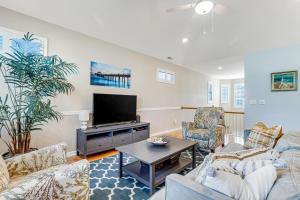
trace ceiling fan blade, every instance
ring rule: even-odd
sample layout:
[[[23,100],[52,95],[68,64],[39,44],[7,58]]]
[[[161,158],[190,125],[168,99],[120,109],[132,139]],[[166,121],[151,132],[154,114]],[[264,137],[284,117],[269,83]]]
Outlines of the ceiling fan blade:
[[[167,9],[166,12],[167,13],[171,13],[179,11],[182,11],[194,8],[196,4],[195,3],[191,3],[191,4],[180,5],[172,8]]]
[[[216,3],[214,8],[214,12],[217,14],[221,14],[219,15],[224,14],[228,11],[228,8],[225,6],[221,4],[217,3]]]

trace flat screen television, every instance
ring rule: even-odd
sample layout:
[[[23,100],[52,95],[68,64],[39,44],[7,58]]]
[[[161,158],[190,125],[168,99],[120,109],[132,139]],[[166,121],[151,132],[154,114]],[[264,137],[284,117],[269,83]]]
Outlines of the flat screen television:
[[[93,125],[97,125],[114,123],[125,122],[135,121],[136,119],[136,112],[137,96],[133,95],[126,95],[106,94],[94,94],[93,97]]]

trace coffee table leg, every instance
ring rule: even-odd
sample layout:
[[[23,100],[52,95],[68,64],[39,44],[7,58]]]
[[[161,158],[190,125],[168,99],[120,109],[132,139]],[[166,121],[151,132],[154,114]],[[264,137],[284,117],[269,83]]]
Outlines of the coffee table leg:
[[[155,179],[155,165],[149,165],[149,179],[150,191],[150,195],[152,195],[155,191],[154,183]]]
[[[195,144],[192,148],[192,168],[194,169],[196,166],[196,146]]]
[[[123,169],[122,170],[123,164],[123,153],[121,152],[119,152],[119,178],[122,178],[122,174],[124,173],[122,173]]]

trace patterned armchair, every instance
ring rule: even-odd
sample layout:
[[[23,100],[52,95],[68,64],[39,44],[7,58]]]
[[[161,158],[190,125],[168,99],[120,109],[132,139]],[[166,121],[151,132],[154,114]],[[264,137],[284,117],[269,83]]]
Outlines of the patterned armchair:
[[[73,199],[77,200],[85,199],[89,199],[89,165],[88,161],[84,160],[71,164],[66,164],[66,144],[59,144],[11,158],[4,161],[1,157],[2,162],[1,171],[6,171],[8,182],[7,180],[7,185],[2,185],[2,190],[0,193],[0,199],[24,199],[28,200],[53,199]],[[0,177],[0,183],[2,177]]]
[[[224,116],[224,112],[223,108],[219,107],[201,107],[196,110],[194,122],[182,122],[182,130],[183,138],[187,140],[192,140],[198,142],[200,150],[214,152],[217,147],[221,145],[224,146],[225,129]]]

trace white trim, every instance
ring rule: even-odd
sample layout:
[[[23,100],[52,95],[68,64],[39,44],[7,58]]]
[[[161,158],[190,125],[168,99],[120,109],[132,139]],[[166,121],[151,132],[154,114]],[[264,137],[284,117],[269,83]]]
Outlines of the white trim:
[[[154,136],[162,135],[167,134],[171,132],[181,130],[182,128],[181,127],[177,127],[177,128],[165,130],[163,131],[150,134],[151,137]]]
[[[62,113],[65,117],[66,116],[79,115],[80,111],[81,110],[75,110],[73,111],[62,111]]]
[[[137,112],[150,111],[154,111],[169,110],[179,110],[182,108],[180,107],[151,107],[153,108],[149,107],[147,108],[143,108],[137,109]]]
[[[67,152],[66,157],[67,155],[67,158],[78,155],[76,153],[76,151],[69,151],[71,152]]]
[[[182,108],[178,106],[179,107],[151,107],[141,108],[137,109],[137,112],[154,111],[170,110],[179,110]],[[61,112],[64,116],[68,116],[79,115],[80,111],[81,110],[71,110],[67,111],[61,111]]]

